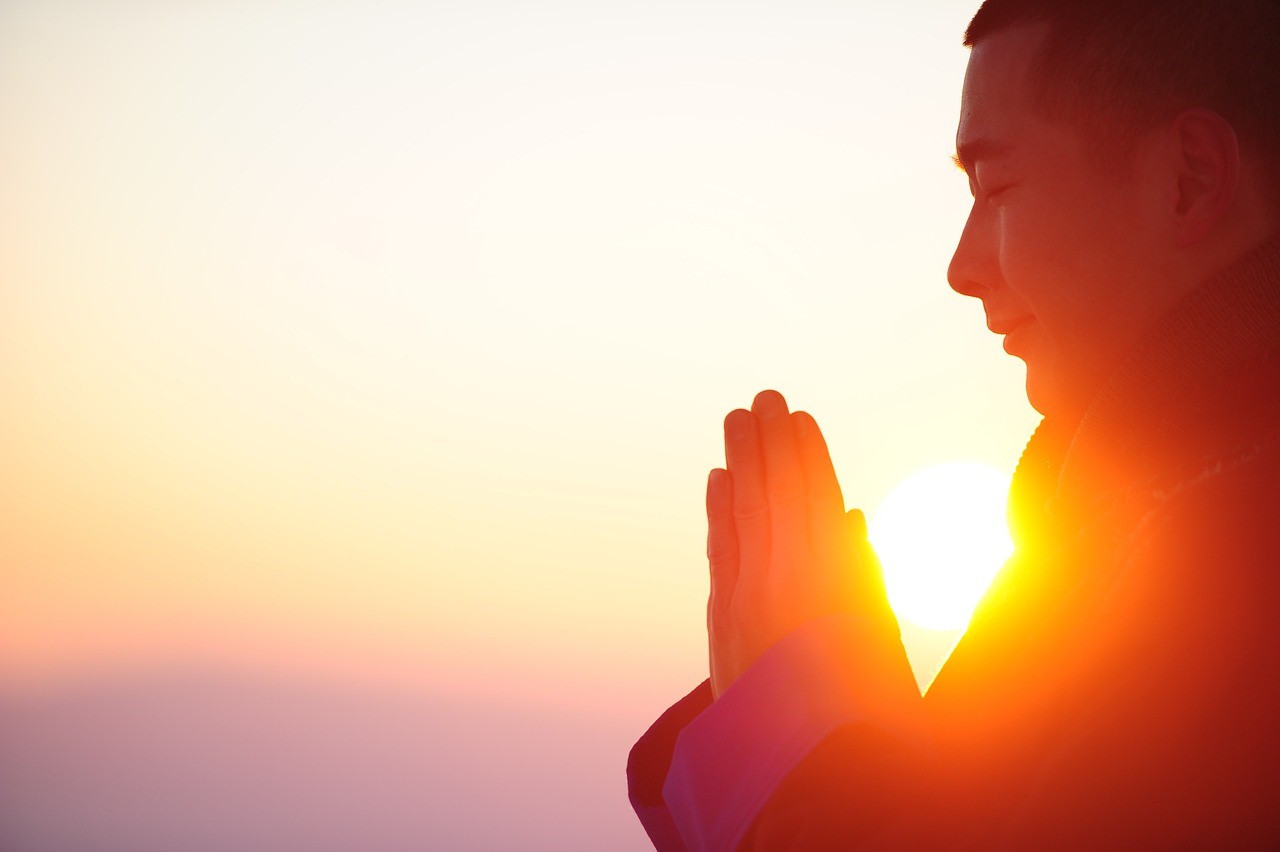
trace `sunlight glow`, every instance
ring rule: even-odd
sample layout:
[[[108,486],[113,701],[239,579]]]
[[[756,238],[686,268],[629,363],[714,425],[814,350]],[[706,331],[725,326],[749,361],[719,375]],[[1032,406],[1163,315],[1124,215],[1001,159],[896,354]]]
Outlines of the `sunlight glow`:
[[[1005,522],[1005,507],[1009,478],[988,465],[967,462],[942,464],[925,469],[905,479],[886,496],[869,523],[869,534],[882,562],[890,602],[899,618],[930,629],[957,629],[964,626],[995,573],[1013,550]]]
[[[948,160],[968,53],[960,38],[978,0],[897,3],[409,2],[112,2],[0,1],[0,735],[0,834],[77,849],[343,848],[456,849],[653,850],[620,786],[628,747],[660,709],[707,676],[705,471],[723,460],[723,417],[767,387],[818,414],[849,505],[871,507],[921,461],[966,458],[1011,464],[1040,417],[1025,401],[1025,369],[986,328],[981,305],[950,290],[945,272],[973,202]],[[909,628],[902,640],[923,681],[952,638]],[[440,699],[424,717],[402,688]]]

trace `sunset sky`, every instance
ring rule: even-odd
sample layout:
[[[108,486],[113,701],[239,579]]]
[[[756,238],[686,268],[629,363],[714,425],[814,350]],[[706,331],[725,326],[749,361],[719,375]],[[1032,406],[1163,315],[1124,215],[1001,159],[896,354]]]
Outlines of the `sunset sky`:
[[[98,746],[158,712],[150,696],[175,677],[201,695],[238,696],[247,684],[268,684],[288,711],[264,721],[240,706],[265,742],[294,731],[293,755],[339,736],[360,756],[362,737],[412,741],[417,767],[361,781],[396,838],[379,847],[357,813],[324,817],[363,835],[365,849],[464,849],[646,849],[626,804],[623,766],[630,743],[659,712],[706,676],[704,477],[723,462],[721,418],[771,386],[823,425],[849,505],[873,511],[896,484],[931,464],[976,460],[1008,475],[1037,417],[1023,397],[1023,369],[986,330],[980,305],[949,290],[944,273],[969,205],[968,188],[950,161],[972,0],[866,2],[283,2],[16,0],[0,7],[0,693],[6,706],[63,707],[62,716],[31,712],[31,736],[0,738],[0,789],[25,790],[24,808],[0,806],[0,826],[34,839],[71,822],[145,846],[151,738],[126,753]],[[270,782],[282,810],[244,817],[265,836],[284,837],[316,774],[305,758]],[[234,728],[203,726],[172,770],[196,779],[209,756],[244,747]],[[67,730],[96,758],[73,798],[48,780]],[[235,821],[235,799],[210,799],[209,811],[171,830],[198,834],[195,820]],[[951,637],[906,632],[919,667]],[[316,694],[345,696],[355,710],[310,716]],[[113,695],[114,723],[93,711],[96,689]],[[441,792],[464,765],[469,794]]]

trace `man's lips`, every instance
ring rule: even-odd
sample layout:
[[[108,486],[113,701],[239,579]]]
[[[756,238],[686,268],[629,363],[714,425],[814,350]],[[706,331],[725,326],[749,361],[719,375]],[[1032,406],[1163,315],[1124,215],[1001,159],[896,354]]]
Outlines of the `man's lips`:
[[[1018,334],[1019,330],[1031,324],[1033,317],[1028,315],[1021,316],[988,318],[988,327],[994,333],[1004,335],[1003,346],[1006,353],[1022,357],[1022,352],[1026,347],[1026,334]]]
[[[1023,316],[1004,318],[988,318],[987,324],[990,331],[997,334],[1006,335],[1023,325],[1031,321],[1032,317],[1028,315]]]

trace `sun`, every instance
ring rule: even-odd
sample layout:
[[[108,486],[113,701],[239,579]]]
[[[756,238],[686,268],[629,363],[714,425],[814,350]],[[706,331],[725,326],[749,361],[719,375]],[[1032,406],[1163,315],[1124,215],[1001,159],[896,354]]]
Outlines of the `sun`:
[[[1009,478],[987,464],[960,462],[937,465],[923,470],[900,482],[884,499],[869,521],[869,536],[881,560],[890,602],[899,618],[926,629],[953,630],[964,628],[984,591],[1013,548],[1006,525],[1005,510]]]

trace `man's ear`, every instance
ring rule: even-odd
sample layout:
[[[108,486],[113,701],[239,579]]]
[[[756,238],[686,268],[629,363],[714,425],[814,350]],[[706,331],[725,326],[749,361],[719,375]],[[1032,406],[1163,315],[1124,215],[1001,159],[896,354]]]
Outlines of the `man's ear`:
[[[1176,187],[1177,197],[1174,211],[1177,246],[1187,247],[1200,241],[1225,217],[1237,195],[1241,160],[1239,143],[1234,129],[1228,121],[1216,112],[1206,109],[1192,109],[1180,113],[1169,126],[1169,131],[1177,182]]]

